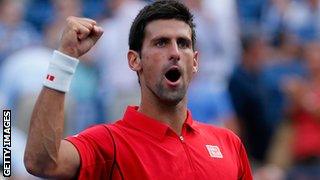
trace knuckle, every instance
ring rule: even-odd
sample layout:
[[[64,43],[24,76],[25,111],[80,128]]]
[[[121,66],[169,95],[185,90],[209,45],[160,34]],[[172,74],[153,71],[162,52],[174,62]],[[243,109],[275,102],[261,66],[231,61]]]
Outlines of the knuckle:
[[[67,21],[67,26],[72,27],[73,25],[72,21]]]
[[[72,27],[72,30],[76,32],[78,31],[78,28],[74,27]]]
[[[90,34],[91,31],[90,30],[86,28],[85,30],[85,34]]]
[[[78,20],[79,21],[77,17],[73,16],[68,16],[66,19],[67,25],[71,25],[70,26],[77,24]]]
[[[74,23],[72,19],[67,19],[66,24],[68,25],[66,26],[73,27],[74,25]]]
[[[67,22],[70,22],[74,20],[74,16],[68,16],[66,19]]]

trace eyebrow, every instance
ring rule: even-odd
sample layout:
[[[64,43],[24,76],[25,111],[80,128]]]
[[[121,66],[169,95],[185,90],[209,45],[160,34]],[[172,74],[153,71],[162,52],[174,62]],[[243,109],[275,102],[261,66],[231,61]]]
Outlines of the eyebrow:
[[[164,35],[160,35],[158,36],[157,36],[151,39],[151,43],[154,43],[160,40],[164,40],[167,41],[171,38],[169,37]],[[185,40],[189,42],[190,44],[192,41],[189,37],[185,36],[180,36],[176,38],[178,39],[176,40]]]
[[[177,39],[179,40],[177,41],[181,41],[182,40],[186,42],[187,43],[191,44],[192,42],[192,40],[188,38],[181,37]]]
[[[164,41],[169,41],[169,38],[168,37],[160,36],[155,38],[154,38],[150,41],[153,43],[155,43],[161,40]]]

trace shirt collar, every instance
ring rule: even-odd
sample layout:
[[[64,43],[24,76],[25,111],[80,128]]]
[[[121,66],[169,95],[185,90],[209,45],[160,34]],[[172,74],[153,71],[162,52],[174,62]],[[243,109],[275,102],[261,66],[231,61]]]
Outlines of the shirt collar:
[[[169,128],[169,126],[161,122],[160,121],[147,116],[137,111],[138,110],[138,106],[128,106],[125,113],[123,118],[123,122],[124,122],[135,128],[161,140],[166,134],[166,133]],[[187,130],[190,129],[195,130],[194,123],[192,119],[192,116],[190,111],[188,109],[187,113],[187,117],[185,121],[185,125],[188,127]]]

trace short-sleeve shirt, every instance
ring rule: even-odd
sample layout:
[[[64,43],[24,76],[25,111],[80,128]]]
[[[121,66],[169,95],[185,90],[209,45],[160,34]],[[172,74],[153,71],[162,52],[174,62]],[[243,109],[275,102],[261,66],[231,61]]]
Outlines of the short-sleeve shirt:
[[[138,107],[128,107],[122,119],[111,125],[103,124],[94,126],[74,136],[66,138],[76,147],[80,155],[81,163],[78,174],[78,179],[137,179],[141,180],[148,179],[163,180],[176,179],[241,179],[252,180],[251,172],[247,156],[244,147],[238,137],[230,131],[225,129],[203,124],[193,120],[190,111],[187,112],[187,117],[183,125],[181,137],[179,136],[167,125],[149,117],[137,111]]]

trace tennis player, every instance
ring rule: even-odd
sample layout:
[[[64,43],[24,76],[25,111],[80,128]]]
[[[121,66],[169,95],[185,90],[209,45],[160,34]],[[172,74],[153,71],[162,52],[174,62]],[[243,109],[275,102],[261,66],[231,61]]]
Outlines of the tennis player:
[[[178,179],[219,179],[234,180],[239,179],[252,180],[251,172],[245,149],[238,137],[228,130],[200,123],[192,119],[191,113],[187,108],[187,100],[186,95],[189,83],[198,70],[198,53],[195,49],[196,38],[193,17],[186,6],[179,1],[165,1],[157,1],[144,7],[139,13],[132,24],[129,36],[129,49],[127,57],[129,67],[137,73],[141,89],[141,101],[139,106],[128,106],[122,118],[113,124],[104,124],[93,126],[74,136],[63,139],[62,135],[64,124],[64,105],[65,97],[80,57],[90,50],[102,35],[103,31],[94,20],[76,17],[69,17],[66,24],[58,50],[54,52],[42,90],[34,107],[24,159],[26,168],[31,174],[41,177],[66,179],[70,178],[87,179],[157,179],[161,180]]]

